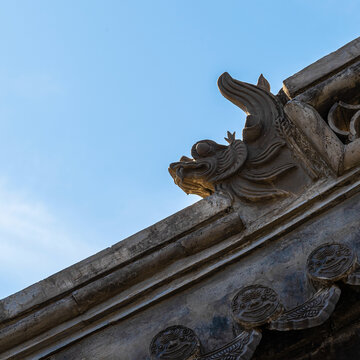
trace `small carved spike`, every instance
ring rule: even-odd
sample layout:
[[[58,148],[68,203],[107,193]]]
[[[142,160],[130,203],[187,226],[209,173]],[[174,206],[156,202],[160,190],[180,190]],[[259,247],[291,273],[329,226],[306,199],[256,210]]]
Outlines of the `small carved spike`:
[[[261,74],[258,79],[258,81],[257,86],[262,89],[268,92],[270,92],[270,85],[266,78]]]
[[[236,132],[230,133],[228,130],[227,133],[227,138],[225,137],[224,139],[230,144],[232,144],[235,140],[235,136]]]

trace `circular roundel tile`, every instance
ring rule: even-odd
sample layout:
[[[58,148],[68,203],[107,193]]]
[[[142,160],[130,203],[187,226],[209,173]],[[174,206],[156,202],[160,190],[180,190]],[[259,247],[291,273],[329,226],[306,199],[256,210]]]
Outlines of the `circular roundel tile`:
[[[275,291],[268,287],[260,285],[251,285],[241,289],[234,297],[231,306],[234,319],[246,328],[258,326],[264,324],[278,316],[282,310],[282,307],[279,301],[279,297]]]
[[[316,280],[336,281],[347,276],[354,268],[356,264],[356,257],[354,252],[347,246],[343,244],[331,243],[333,244],[328,244],[322,245],[313,250],[309,256],[307,262],[307,271],[310,277]]]
[[[193,330],[181,325],[176,325],[167,328],[158,333],[153,339],[150,345],[150,354],[152,360],[181,360],[190,358],[192,356],[200,355],[200,342]]]

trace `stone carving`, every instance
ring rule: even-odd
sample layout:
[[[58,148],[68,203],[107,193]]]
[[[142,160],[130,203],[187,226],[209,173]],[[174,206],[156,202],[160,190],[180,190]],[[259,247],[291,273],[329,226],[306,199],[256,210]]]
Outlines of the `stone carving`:
[[[337,281],[341,280],[350,285],[360,285],[360,267],[357,262],[355,253],[347,246],[343,244],[333,243],[326,243],[314,249],[308,257],[306,266],[308,276],[315,286],[320,287],[313,297],[304,303],[293,309],[286,311],[276,319],[270,322],[269,327],[271,329],[283,331],[288,330],[298,330],[318,326],[325,322],[333,312],[341,294],[341,290],[335,285],[331,284]]]
[[[273,318],[277,317],[282,312],[282,307],[280,304],[278,296],[275,291],[270,288],[260,285],[250,285],[240,290],[233,299],[231,306],[234,319],[240,324],[246,328],[258,326],[262,325],[268,322]]]
[[[337,281],[347,276],[354,268],[356,264],[356,257],[352,250],[345,245],[333,243],[334,244],[327,244],[317,247],[309,256],[307,262],[307,268],[308,274],[314,281]]]
[[[261,338],[261,333],[255,329],[250,331],[244,331],[237,336],[234,340],[227,344],[223,347],[212,352],[204,355],[198,358],[197,360],[250,360],[256,348],[260,342]]]
[[[352,105],[339,101],[334,104],[331,108],[328,114],[328,122],[330,127],[339,137],[343,142],[348,143],[355,140],[360,137],[360,105]]]
[[[360,267],[355,254],[347,245],[335,243],[326,243],[314,249],[307,258],[306,269],[310,281],[319,288],[313,296],[302,304],[291,309],[285,309],[277,293],[272,289],[263,285],[255,284],[243,287],[236,294],[231,303],[232,318],[240,325],[243,330],[238,336],[224,346],[210,353],[202,354],[200,350],[200,342],[193,331],[183,326],[172,326],[162,331],[153,338],[150,347],[151,360],[250,360],[261,339],[261,332],[259,327],[265,326],[270,330],[283,331],[307,329],[321,325],[331,316],[340,297],[341,289],[333,283],[340,280],[347,284],[354,285],[360,285]]]
[[[273,289],[260,285],[251,285],[241,289],[235,296],[232,302],[232,309],[233,319],[245,328],[253,328],[267,324],[270,329],[283,331],[309,328],[320,325],[327,320],[333,311],[341,293],[339,288],[335,285],[329,288],[321,289],[311,298],[301,305],[289,310],[283,311],[285,309],[280,302],[277,294]]]
[[[257,86],[234,80],[229,74],[225,73],[218,79],[218,85],[221,93],[228,99],[248,114],[243,132],[243,140],[235,139],[235,133],[228,132],[227,141],[229,145],[222,145],[210,140],[202,140],[193,145],[191,152],[192,158],[182,157],[179,162],[170,164],[169,171],[176,184],[188,194],[192,193],[205,197],[217,191],[225,192],[234,197],[252,202],[266,200],[278,197],[288,196],[290,192],[280,186],[278,180],[290,171],[297,167],[287,146],[280,120],[285,117],[280,101],[270,93],[270,86],[264,77],[260,76]]]
[[[347,284],[356,286],[360,286],[360,266],[357,260],[356,254],[347,246],[343,244],[332,243],[328,243],[318,247],[309,255],[307,263],[307,269],[308,275],[315,285],[321,286],[321,283],[328,284],[335,281],[341,280]]]
[[[309,140],[299,129],[287,116],[279,117],[279,127],[284,135],[289,146],[292,150],[294,155],[304,166],[305,171],[307,172],[311,179],[315,180],[323,176],[327,177],[331,175],[331,171],[325,162],[318,154],[314,147],[310,144]]]
[[[334,285],[329,288],[321,289],[310,299],[304,303],[290,310],[285,312],[279,317],[273,321],[270,321],[269,328],[273,330],[285,331],[290,330],[297,330],[315,327],[325,322],[330,316],[334,310],[337,302],[338,302],[341,292],[337,286]]]
[[[360,284],[360,268],[359,264],[356,264],[355,270],[352,272],[344,279],[342,280],[347,284],[357,286],[359,286]]]
[[[195,333],[190,329],[183,326],[177,325],[168,328],[158,333],[153,339],[150,346],[150,351],[151,359],[158,360],[225,360],[250,360],[261,339],[261,334],[258,330],[243,331],[229,343],[219,349],[203,355],[200,354],[200,343]]]
[[[152,360],[194,360],[200,353],[200,343],[195,333],[190,329],[183,326],[177,325],[175,326],[171,326],[160,332],[154,337],[150,345],[150,354]]]

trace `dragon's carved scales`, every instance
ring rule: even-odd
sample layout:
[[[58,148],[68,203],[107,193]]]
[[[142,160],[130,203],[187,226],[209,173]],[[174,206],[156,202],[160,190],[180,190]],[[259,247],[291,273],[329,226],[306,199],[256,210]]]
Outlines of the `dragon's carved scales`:
[[[211,140],[202,140],[193,145],[191,151],[192,159],[184,156],[177,162],[170,164],[169,171],[176,184],[188,194],[192,193],[205,197],[217,191],[222,191],[239,198],[251,201],[258,201],[288,195],[288,192],[277,188],[274,182],[285,173],[297,165],[287,156],[281,156],[286,144],[280,131],[279,120],[284,116],[281,103],[270,93],[270,85],[261,74],[257,86],[235,80],[226,72],[219,77],[218,86],[223,96],[242,109],[247,115],[245,126],[243,130],[243,140],[235,139],[235,133],[228,132],[226,140],[228,145],[221,145]]]

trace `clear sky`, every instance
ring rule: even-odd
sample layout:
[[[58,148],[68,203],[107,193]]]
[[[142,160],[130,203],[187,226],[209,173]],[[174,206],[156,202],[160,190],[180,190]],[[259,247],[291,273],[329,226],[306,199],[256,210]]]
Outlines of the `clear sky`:
[[[197,196],[186,196],[173,182],[167,171],[168,164],[189,153],[192,144],[201,139],[211,139],[222,143],[227,130],[236,131],[240,137],[244,119],[242,112],[220,95],[216,85],[217,76],[226,71],[239,80],[255,83],[262,72],[269,81],[275,94],[279,91],[284,79],[323,56],[359,36],[360,1],[296,0],[285,1],[137,0],[70,0],[37,1],[0,0],[0,298],[15,292],[100,250],[111,245],[198,200]]]

